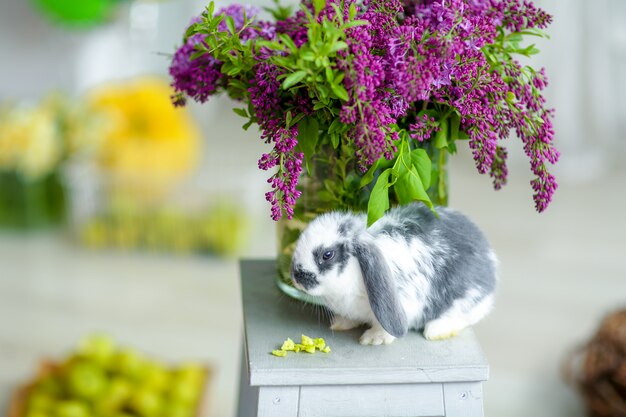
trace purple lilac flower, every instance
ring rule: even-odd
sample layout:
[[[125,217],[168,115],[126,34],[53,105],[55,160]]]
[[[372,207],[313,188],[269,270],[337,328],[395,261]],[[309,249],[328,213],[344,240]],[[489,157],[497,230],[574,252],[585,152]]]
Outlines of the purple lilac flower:
[[[298,48],[308,41],[307,26],[308,21],[305,12],[299,9],[293,16],[281,21],[276,21],[276,32],[278,33],[287,34]]]
[[[268,170],[277,166],[279,167],[276,173],[271,176],[267,181],[272,186],[272,191],[265,193],[266,200],[271,204],[271,216],[273,220],[279,220],[282,216],[284,212],[289,220],[293,217],[295,203],[302,193],[296,189],[299,178],[302,172],[302,166],[304,155],[293,151],[297,142],[298,133],[296,128],[287,129],[283,128],[279,128],[272,136],[275,146],[271,153],[263,155],[259,161],[259,168],[263,170]]]
[[[547,172],[546,163],[555,163],[559,156],[552,144],[554,134],[551,121],[552,110],[545,109],[545,101],[539,92],[546,86],[546,78],[543,70],[532,75],[522,74],[522,67],[518,62],[504,63],[506,82],[499,73],[492,70],[480,48],[494,41],[498,26],[502,25],[512,31],[546,27],[552,18],[528,1],[506,0],[465,1],[461,0],[433,0],[405,3],[405,12],[408,16],[392,37],[388,54],[390,64],[387,75],[397,91],[408,101],[426,100],[449,105],[461,113],[461,129],[470,135],[470,144],[478,171],[491,174],[496,190],[506,183],[506,150],[498,145],[498,141],[507,138],[512,129],[523,140],[525,151],[531,162],[531,169],[536,176],[532,183],[537,211],[544,211],[557,186],[553,176]],[[406,43],[421,38],[426,30],[432,34],[426,41],[407,47]],[[542,122],[531,122],[538,119]]]
[[[178,106],[184,105],[186,101],[185,96],[189,97],[198,102],[203,103],[212,95],[216,93],[223,77],[221,70],[222,63],[207,53],[192,59],[192,55],[197,51],[197,45],[202,44],[206,35],[198,33],[191,36],[184,43],[175,53],[168,71],[173,79],[172,85],[175,91],[174,104]],[[256,7],[234,5],[217,10],[216,15],[224,14],[233,18],[236,30],[242,30],[244,23],[244,11],[248,19],[252,18],[260,11]],[[240,34],[242,40],[252,39],[258,36],[256,29],[249,27]],[[226,23],[224,19],[219,26],[219,31],[227,31]],[[201,15],[192,19],[191,24],[199,23],[203,20]],[[265,30],[264,34],[268,35],[272,32]]]
[[[544,71],[530,72],[516,62],[502,62],[498,70],[493,70],[493,62],[488,62],[483,50],[495,41],[499,28],[510,32],[547,27],[552,17],[526,0],[366,0],[360,5],[354,0],[329,0],[317,21],[335,19],[335,10],[331,5],[343,6],[343,19],[348,18],[350,5],[355,3],[358,19],[367,21],[369,25],[350,28],[346,31],[348,49],[340,51],[335,66],[346,74],[343,82],[350,99],[343,103],[338,118],[350,127],[346,137],[354,143],[360,168],[364,170],[381,157],[393,159],[399,130],[406,129],[414,140],[421,142],[431,139],[440,121],[428,116],[414,117],[422,109],[434,109],[440,115],[452,107],[460,116],[460,129],[469,135],[469,143],[478,171],[491,176],[495,188],[499,190],[506,182],[508,171],[506,165],[507,151],[498,144],[513,131],[521,139],[535,177],[531,184],[537,211],[544,211],[558,185],[546,166],[556,162],[560,156],[553,146],[552,110],[548,109],[541,92],[548,84]],[[272,218],[291,217],[299,193],[296,186],[302,167],[303,155],[295,152],[298,129],[285,127],[285,109],[297,109],[307,115],[313,114],[311,99],[304,89],[287,93],[281,90],[278,78],[284,70],[269,63],[274,50],[262,47],[256,50],[256,63],[249,84],[249,98],[264,141],[274,148],[259,159],[259,168],[278,170],[268,179],[273,189],[265,196],[272,206]],[[203,42],[202,35],[194,35],[176,52],[170,70],[179,99],[185,94],[201,102],[227,84],[219,61],[205,55],[190,61],[197,44]],[[276,22],[256,22],[239,36],[245,41],[259,37],[271,40],[278,34],[288,35],[298,48],[308,41],[306,12],[299,11],[285,20]],[[232,16],[238,30],[243,26],[243,10],[249,17],[257,11],[239,6],[231,6],[220,11]],[[226,24],[222,22],[219,30],[226,30]],[[312,3],[306,2],[307,7],[312,11]]]
[[[525,0],[521,2],[518,0],[490,0],[490,9],[494,10],[497,15],[497,22],[512,31],[519,32],[525,29],[534,28],[545,29],[552,21],[552,17],[544,11],[538,8],[530,1]]]
[[[260,169],[267,170],[278,167],[278,171],[267,180],[273,189],[266,194],[266,199],[271,205],[271,219],[278,220],[285,213],[290,220],[294,213],[293,209],[301,193],[296,188],[302,169],[303,154],[294,151],[297,144],[298,132],[296,126],[286,130],[281,113],[281,104],[279,94],[280,82],[276,80],[280,73],[278,68],[262,61],[257,66],[252,86],[249,90],[250,96],[261,131],[261,135],[265,142],[275,145],[269,153],[263,154],[258,163]]]
[[[361,17],[366,20],[369,16],[371,25],[355,27],[348,31],[348,54],[350,58],[340,63],[340,68],[345,71],[344,85],[350,95],[350,99],[343,107],[340,114],[340,120],[344,123],[354,125],[349,134],[353,139],[357,149],[356,153],[362,170],[365,170],[382,156],[391,160],[396,149],[393,142],[398,139],[398,133],[390,128],[396,123],[398,115],[398,103],[405,102],[404,98],[392,93],[385,84],[385,63],[383,57],[375,53],[376,49],[380,46],[371,33],[383,33],[389,30],[390,22],[385,13],[378,13],[373,6]],[[397,3],[399,8],[400,3],[393,0],[385,3],[393,9],[392,3]],[[406,109],[408,106],[401,105]]]
[[[422,142],[431,138],[432,134],[440,129],[436,124],[436,119],[425,114],[420,118],[419,116],[414,123],[410,124],[409,127],[410,137],[418,142]]]
[[[240,31],[244,25],[244,14],[249,21],[260,12],[260,8],[248,5],[244,6],[238,4],[234,4],[220,9],[216,13],[216,15],[223,15],[232,17],[234,22],[236,31]],[[243,40],[252,39],[258,36],[257,30],[253,27],[249,27],[240,33],[240,38]],[[218,27],[219,30],[224,32],[228,30],[225,19],[221,21]]]
[[[175,105],[180,106],[185,104],[185,95],[200,103],[204,103],[208,97],[216,92],[219,83],[222,76],[220,69],[221,63],[210,55],[203,55],[195,59],[191,59],[191,55],[196,52],[196,45],[204,42],[204,35],[200,34],[196,34],[188,38],[185,44],[178,49],[175,53],[170,66],[169,72],[173,79],[172,85],[177,93],[174,102]]]
[[[494,188],[497,190],[501,189],[507,182],[508,170],[506,164],[506,160],[508,156],[507,150],[503,147],[497,146],[495,154],[494,161],[492,165],[490,175],[493,179],[494,184]]]

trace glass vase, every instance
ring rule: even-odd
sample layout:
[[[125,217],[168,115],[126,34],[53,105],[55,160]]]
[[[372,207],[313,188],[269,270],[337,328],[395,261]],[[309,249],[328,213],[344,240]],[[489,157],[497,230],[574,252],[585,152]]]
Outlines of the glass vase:
[[[67,206],[66,199],[66,190],[59,172],[53,172],[43,177],[35,179],[28,179],[13,171],[0,171],[0,227],[12,229],[31,229],[59,225],[66,219]]]
[[[294,209],[294,216],[292,219],[282,218],[277,222],[277,240],[278,244],[277,267],[276,284],[282,291],[293,298],[303,301],[315,304],[322,304],[320,300],[301,291],[294,287],[290,277],[291,260],[295,249],[296,243],[301,233],[316,216],[329,210],[319,198],[325,179],[318,175],[302,176],[299,182],[299,189],[302,193]]]
[[[277,223],[277,237],[278,247],[276,285],[288,296],[305,302],[322,305],[321,299],[306,294],[293,286],[290,276],[291,261],[297,241],[301,233],[314,218],[323,213],[335,210],[366,211],[370,191],[376,181],[361,190],[359,186],[362,177],[356,174],[355,162],[352,154],[341,150],[330,149],[324,154],[319,154],[308,165],[309,169],[303,171],[298,188],[302,193],[295,207],[293,219],[282,218]],[[419,145],[426,150],[432,162],[431,186],[426,190],[434,205],[448,206],[448,185],[447,156],[446,152],[436,148],[429,143],[423,143]],[[395,205],[394,198],[390,195],[390,204]]]

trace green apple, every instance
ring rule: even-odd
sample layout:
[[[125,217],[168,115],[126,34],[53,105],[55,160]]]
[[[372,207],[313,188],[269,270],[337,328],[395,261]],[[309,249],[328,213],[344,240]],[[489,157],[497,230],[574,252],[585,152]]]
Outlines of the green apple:
[[[94,400],[94,408],[98,415],[108,415],[118,411],[123,408],[128,401],[133,391],[133,386],[129,381],[123,378],[115,376],[111,380],[105,393],[98,398]]]
[[[138,413],[142,416],[151,417],[159,415],[162,409],[163,401],[160,394],[147,388],[142,387],[136,390],[131,396],[129,402],[130,408]]]
[[[133,349],[122,349],[115,354],[112,360],[112,370],[118,373],[122,376],[132,378],[139,378],[144,369],[145,365],[145,361],[137,351]]]
[[[23,416],[26,417],[51,417],[54,415],[45,412],[34,410],[30,411],[29,411]]]
[[[161,364],[157,362],[149,362],[145,367],[142,375],[141,382],[141,386],[148,388],[157,392],[162,392],[168,387],[170,380],[170,372]]]
[[[79,398],[86,399],[93,399],[101,395],[107,387],[107,377],[105,371],[95,363],[81,360],[70,363],[67,375],[67,379],[68,389],[71,394]]]
[[[67,401],[62,401],[57,404],[54,410],[54,417],[91,417],[91,413],[89,407],[84,403],[80,401],[74,400],[65,400]]]
[[[55,397],[45,392],[40,389],[36,389],[28,395],[27,403],[27,407],[29,411],[48,412],[54,408],[56,401]]]
[[[187,405],[188,404],[183,404],[175,402],[169,402],[164,405],[163,410],[163,415],[169,417],[194,417],[195,415],[196,407]]]
[[[49,395],[53,396],[57,396],[61,394],[63,390],[62,381],[58,378],[52,375],[47,376],[42,378],[36,382],[36,387],[37,391],[43,392]]]
[[[200,398],[201,392],[201,384],[191,379],[181,379],[177,378],[172,383],[169,390],[169,396],[172,401],[190,406],[196,404]]]
[[[103,334],[94,334],[83,339],[80,343],[78,351],[80,355],[93,361],[104,367],[106,367],[114,355],[116,348],[115,342],[113,340],[110,336]]]

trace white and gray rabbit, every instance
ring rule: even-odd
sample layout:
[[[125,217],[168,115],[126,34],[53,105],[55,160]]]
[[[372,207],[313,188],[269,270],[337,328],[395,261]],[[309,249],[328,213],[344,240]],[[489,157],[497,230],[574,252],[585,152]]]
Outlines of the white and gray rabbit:
[[[360,344],[387,344],[406,334],[409,329],[423,329],[426,339],[440,339],[452,336],[461,330],[476,323],[488,314],[493,306],[496,281],[496,256],[481,231],[466,217],[453,209],[436,207],[438,217],[420,202],[392,209],[368,229],[366,215],[343,212],[332,212],[321,215],[312,221],[301,235],[297,243],[291,266],[291,277],[296,287],[309,294],[321,297],[334,315],[331,330],[347,330],[365,324],[372,326],[360,338]]]

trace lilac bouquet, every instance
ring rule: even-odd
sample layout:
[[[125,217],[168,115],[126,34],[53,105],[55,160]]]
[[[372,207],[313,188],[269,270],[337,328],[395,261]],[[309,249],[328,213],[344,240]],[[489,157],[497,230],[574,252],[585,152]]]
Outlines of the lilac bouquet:
[[[515,57],[537,54],[536,46],[523,44],[524,38],[542,36],[552,17],[525,0],[303,0],[297,12],[278,5],[270,9],[272,21],[257,19],[258,9],[235,5],[214,12],[213,2],[190,25],[170,67],[177,105],[183,105],[188,98],[201,102],[223,92],[244,105],[234,111],[248,120],[244,129],[257,122],[263,140],[274,147],[259,159],[259,168],[274,171],[268,181],[272,188],[266,195],[273,219],[292,216],[301,192],[297,184],[303,173],[311,175],[321,158],[328,178],[319,194],[327,209],[366,208],[369,225],[381,217],[390,205],[421,201],[430,207],[446,201],[445,155],[455,153],[457,140],[468,140],[479,173],[489,174],[498,190],[507,180],[506,150],[501,144],[513,131],[522,142],[535,178],[531,182],[536,210],[545,211],[558,185],[547,167],[557,161],[560,153],[553,147],[552,114],[541,93],[548,83],[544,71],[522,65]]]

